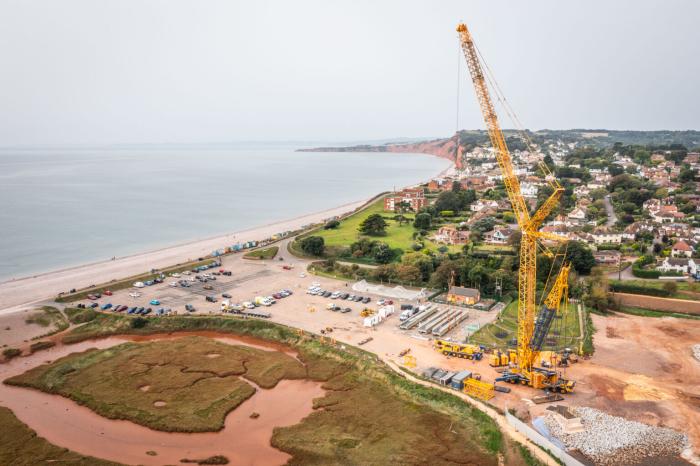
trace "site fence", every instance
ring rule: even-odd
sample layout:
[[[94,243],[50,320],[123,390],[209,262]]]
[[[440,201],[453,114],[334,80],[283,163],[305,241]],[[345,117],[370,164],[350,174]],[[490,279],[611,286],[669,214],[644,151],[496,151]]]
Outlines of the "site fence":
[[[567,466],[585,466],[585,465],[554,444],[534,429],[524,423],[514,416],[506,409],[505,412],[506,421],[519,432],[527,437],[527,438],[541,447],[547,450],[560,460]]]

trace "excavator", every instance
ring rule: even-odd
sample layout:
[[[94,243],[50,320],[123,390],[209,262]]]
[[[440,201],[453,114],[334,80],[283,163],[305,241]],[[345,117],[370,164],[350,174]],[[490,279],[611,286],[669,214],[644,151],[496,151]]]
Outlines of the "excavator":
[[[504,185],[516,219],[521,231],[521,242],[519,254],[518,285],[518,313],[517,348],[506,353],[497,352],[489,361],[492,366],[509,366],[496,380],[516,384],[528,385],[534,388],[563,393],[569,393],[573,391],[576,382],[565,379],[556,369],[556,364],[540,368],[542,347],[555,315],[560,311],[562,300],[566,301],[570,264],[564,261],[542,305],[537,306],[537,254],[539,249],[551,258],[555,256],[544,243],[565,243],[568,238],[539,230],[542,224],[559,202],[564,190],[544,162],[539,164],[553,192],[532,215],[527,203],[521,192],[520,183],[486,83],[486,78],[472,37],[466,25],[462,23],[456,26],[461,48],[465,58],[488,133],[490,141],[502,174]]]

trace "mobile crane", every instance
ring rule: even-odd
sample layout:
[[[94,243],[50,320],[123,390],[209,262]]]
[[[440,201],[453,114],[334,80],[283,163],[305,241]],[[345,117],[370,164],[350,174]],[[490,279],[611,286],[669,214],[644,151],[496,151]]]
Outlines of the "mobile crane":
[[[559,235],[538,231],[542,224],[558,203],[563,193],[564,189],[544,163],[540,165],[553,192],[532,215],[521,192],[519,181],[487,87],[485,76],[471,35],[466,25],[462,23],[457,27],[461,48],[465,58],[493,149],[501,171],[506,191],[521,232],[518,277],[518,315],[517,348],[514,354],[498,355],[498,364],[492,358],[491,365],[501,365],[505,362],[511,366],[497,380],[567,393],[573,390],[575,382],[564,379],[556,370],[535,366],[545,337],[568,289],[569,264],[563,264],[545,300],[542,308],[536,317],[536,268],[538,246],[542,248],[547,255],[554,256],[541,240],[564,243],[567,239]]]

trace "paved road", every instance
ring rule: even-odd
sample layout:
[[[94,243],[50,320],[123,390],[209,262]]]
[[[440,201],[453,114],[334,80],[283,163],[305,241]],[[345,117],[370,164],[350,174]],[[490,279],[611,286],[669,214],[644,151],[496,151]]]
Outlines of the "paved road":
[[[618,220],[613,208],[609,195],[604,196],[604,200],[607,216],[606,227],[612,227]]]

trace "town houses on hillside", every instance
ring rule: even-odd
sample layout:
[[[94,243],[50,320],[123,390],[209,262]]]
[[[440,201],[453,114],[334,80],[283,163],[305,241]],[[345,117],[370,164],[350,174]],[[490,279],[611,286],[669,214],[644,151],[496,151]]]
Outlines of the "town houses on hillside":
[[[395,212],[400,206],[405,205],[409,207],[412,211],[417,212],[422,208],[428,205],[423,188],[419,187],[417,188],[407,188],[399,192],[389,196],[384,199],[384,210]]]

